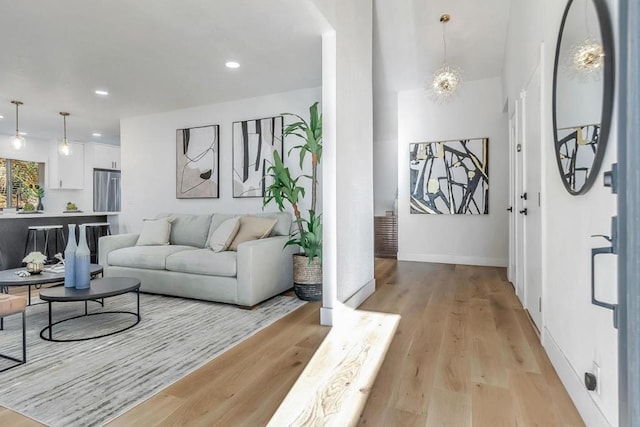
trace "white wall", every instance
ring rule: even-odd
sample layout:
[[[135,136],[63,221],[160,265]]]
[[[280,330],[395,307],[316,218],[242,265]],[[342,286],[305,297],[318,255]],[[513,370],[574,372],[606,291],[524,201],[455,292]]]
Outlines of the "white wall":
[[[373,258],[373,147],[372,92],[372,0],[339,1],[335,0],[313,0],[335,31],[323,37],[323,88],[334,93],[322,94],[332,105],[325,102],[324,122],[332,132],[325,140],[325,179],[330,184],[323,188],[325,201],[325,252],[330,258],[324,265],[324,288],[328,290],[323,297],[323,308],[333,309],[334,288],[337,301],[343,302],[360,300],[373,291],[374,269]]]
[[[398,111],[398,99],[397,92],[385,91],[376,91],[374,102],[374,131],[373,160],[374,186],[373,190],[375,215],[385,215],[385,211],[392,210],[398,187]],[[374,63],[374,78],[376,70],[382,67],[381,60]]]
[[[614,125],[601,171],[594,187],[584,196],[570,196],[564,189],[556,165],[551,124],[552,78],[556,41],[565,3],[552,0],[536,2],[517,0],[512,3],[508,40],[504,69],[504,97],[508,98],[511,112],[514,100],[525,85],[538,62],[540,41],[544,42],[543,96],[542,100],[544,111],[543,122],[547,124],[543,133],[544,161],[542,195],[543,235],[543,306],[544,317],[543,343],[555,368],[588,426],[618,425],[617,360],[617,334],[612,325],[612,312],[590,305],[590,251],[592,247],[606,246],[605,240],[589,238],[593,234],[610,234],[610,217],[615,211],[615,198],[602,184],[602,173],[610,168],[610,164],[614,161],[617,142]],[[615,302],[616,281],[613,255],[608,262],[598,263],[599,275],[598,282],[599,298]],[[601,366],[601,393],[588,392],[583,383],[584,372],[592,370],[593,360]]]
[[[232,122],[275,116],[283,112],[294,113],[308,119],[308,107],[320,99],[321,92],[319,87],[241,100],[124,119],[121,120],[122,205],[122,214],[120,218],[120,229],[122,233],[140,231],[142,220],[164,212],[189,213],[254,213],[262,211],[262,198],[232,198]],[[176,199],[175,193],[176,179],[176,129],[215,124],[220,125],[220,188],[220,199]],[[297,156],[284,162],[291,168],[292,175],[299,173]],[[285,139],[284,152],[299,142],[296,137]],[[274,204],[264,210],[270,211],[278,210]],[[291,117],[285,117],[285,125],[291,122]],[[309,208],[308,204],[301,207]]]
[[[389,82],[387,66],[389,61],[385,62],[385,50],[382,39],[380,23],[383,14],[392,6],[391,2],[374,2],[373,21],[374,34],[373,53],[373,82],[375,95],[373,102],[373,136],[374,140],[373,153],[374,165],[373,169],[374,177],[374,186],[373,191],[375,215],[385,215],[387,211],[393,210],[394,201],[398,188],[397,178],[398,174],[398,152],[397,148],[398,140],[398,98],[396,88]],[[403,22],[401,18],[396,22]]]
[[[374,187],[374,209],[375,215],[385,215],[386,211],[393,210],[395,196],[398,190],[398,139],[391,139],[387,140],[374,140],[373,167],[374,179],[373,183]]]
[[[398,143],[397,147],[399,195],[398,242],[398,259],[402,260],[484,265],[506,266],[508,255],[508,226],[506,209],[508,200],[508,123],[506,115],[502,111],[500,78],[466,82],[456,99],[444,104],[437,104],[430,99],[427,91],[420,89],[398,92]],[[433,215],[409,213],[409,143],[440,141],[489,137],[489,215]]]

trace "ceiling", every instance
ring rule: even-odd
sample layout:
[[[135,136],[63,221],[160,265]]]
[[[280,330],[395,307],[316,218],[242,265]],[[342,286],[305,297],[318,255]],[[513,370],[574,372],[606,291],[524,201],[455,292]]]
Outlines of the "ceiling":
[[[67,0],[63,2],[32,0],[4,2],[0,6],[0,36],[3,48],[0,57],[0,116],[0,134],[12,135],[16,124],[12,98],[25,102],[20,111],[20,129],[29,133],[25,138],[60,139],[62,132],[62,119],[57,112],[68,111],[68,136],[70,140],[119,143],[119,119],[123,118],[321,85],[321,33],[325,23],[309,0],[180,0]],[[511,0],[485,0],[481,2],[465,0],[374,0],[373,58],[375,131],[376,139],[397,139],[396,91],[422,87],[442,61],[442,26],[439,21],[440,14],[449,13],[453,19],[446,26],[448,62],[461,67],[466,81],[501,76]],[[224,62],[237,60],[242,66],[235,70],[226,69]],[[108,89],[109,96],[101,97],[94,94],[95,89]],[[92,137],[93,132],[101,133],[102,137]]]
[[[439,21],[441,15],[447,12],[452,18],[445,28],[447,51],[447,63],[461,67],[465,81],[501,76],[506,40],[511,0],[404,0],[400,1],[374,0],[373,65],[375,102],[376,139],[397,139],[397,112],[394,107],[397,91],[424,87],[443,60],[442,25]]]
[[[480,1],[458,0],[413,0],[399,1],[375,0],[375,17],[374,36],[379,47],[377,54],[379,74],[393,90],[411,89],[423,86],[443,60],[442,25],[439,21],[441,15],[447,12],[451,17],[451,21],[445,25],[448,63],[462,67],[466,81],[501,76],[511,0],[486,0]]]
[[[25,1],[4,1],[0,6],[0,38],[2,45],[0,60],[0,123],[0,134],[13,134],[15,127],[15,108],[9,101],[17,98],[25,103],[20,109],[20,130],[29,134],[24,138],[60,139],[62,135],[62,119],[58,113],[65,110],[71,114],[67,121],[68,140],[119,143],[119,118],[129,117],[321,85],[321,34],[324,23],[310,1],[290,0],[177,0],[67,0],[63,2],[46,0]],[[223,65],[231,59],[242,65],[233,71]],[[105,97],[95,95],[95,89],[106,89],[110,94]],[[101,137],[91,136],[95,132],[102,133]]]

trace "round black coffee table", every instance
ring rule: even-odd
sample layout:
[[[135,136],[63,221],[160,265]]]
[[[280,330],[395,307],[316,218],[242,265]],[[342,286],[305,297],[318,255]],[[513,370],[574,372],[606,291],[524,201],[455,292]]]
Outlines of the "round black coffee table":
[[[59,287],[46,289],[40,292],[40,298],[44,301],[48,302],[48,326],[42,329],[40,333],[41,338],[48,341],[61,342],[82,341],[100,338],[116,334],[132,328],[140,322],[140,301],[139,296],[140,280],[134,278],[120,277],[110,277],[91,280],[90,288],[86,289],[80,289]],[[66,339],[54,339],[52,331],[53,326],[67,321],[84,317],[101,315],[119,313],[135,316],[135,322],[132,324],[112,332],[82,338]],[[87,302],[106,298],[124,294],[130,292],[136,292],[137,312],[123,311],[104,311],[92,313],[88,313]],[[71,317],[52,323],[52,302],[85,302],[85,313],[81,315]]]
[[[28,286],[28,305],[31,305],[31,287],[33,286],[37,288],[45,284],[60,284],[64,282],[64,271],[60,272],[53,272],[48,270],[49,266],[46,266],[42,273],[31,275],[27,277],[20,277],[15,273],[19,271],[26,271],[25,267],[0,271],[0,291],[8,293],[8,287],[13,286]],[[97,264],[90,264],[90,270],[91,278],[103,273],[103,269],[101,265]]]

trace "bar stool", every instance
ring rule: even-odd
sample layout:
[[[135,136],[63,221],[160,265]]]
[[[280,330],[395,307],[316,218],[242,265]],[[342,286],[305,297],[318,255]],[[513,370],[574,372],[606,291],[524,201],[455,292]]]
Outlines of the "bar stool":
[[[38,226],[28,226],[28,233],[24,252],[24,256],[33,251],[40,251],[46,256],[48,261],[53,261],[55,253],[62,253],[66,245],[66,241],[64,235],[62,225],[42,225]],[[38,242],[38,234],[42,232],[42,238],[44,243],[41,251]],[[55,244],[51,248],[50,240],[55,240]]]
[[[22,313],[22,359],[11,356],[0,354],[0,357],[15,362],[15,364],[6,368],[0,369],[0,372],[3,372],[23,364],[26,363],[26,317],[25,313],[27,301],[24,297],[20,296],[0,294],[0,330],[4,330],[4,317],[15,314]]]
[[[98,260],[98,242],[99,238],[104,236],[111,235],[110,223],[106,222],[96,222],[92,223],[88,223],[82,224],[86,226],[87,239],[88,245],[90,250],[91,262],[97,264]]]

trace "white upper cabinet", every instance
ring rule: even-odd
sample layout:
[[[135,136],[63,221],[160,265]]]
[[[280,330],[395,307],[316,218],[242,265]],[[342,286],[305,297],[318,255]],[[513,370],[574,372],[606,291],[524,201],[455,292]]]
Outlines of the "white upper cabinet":
[[[80,143],[70,142],[71,153],[68,156],[62,155],[57,151],[57,145],[56,143],[50,157],[51,161],[48,167],[49,171],[49,189],[84,189],[84,144]]]
[[[94,168],[99,169],[103,169],[118,170],[121,168],[120,159],[120,147],[111,145],[101,144],[96,143],[94,146]]]

